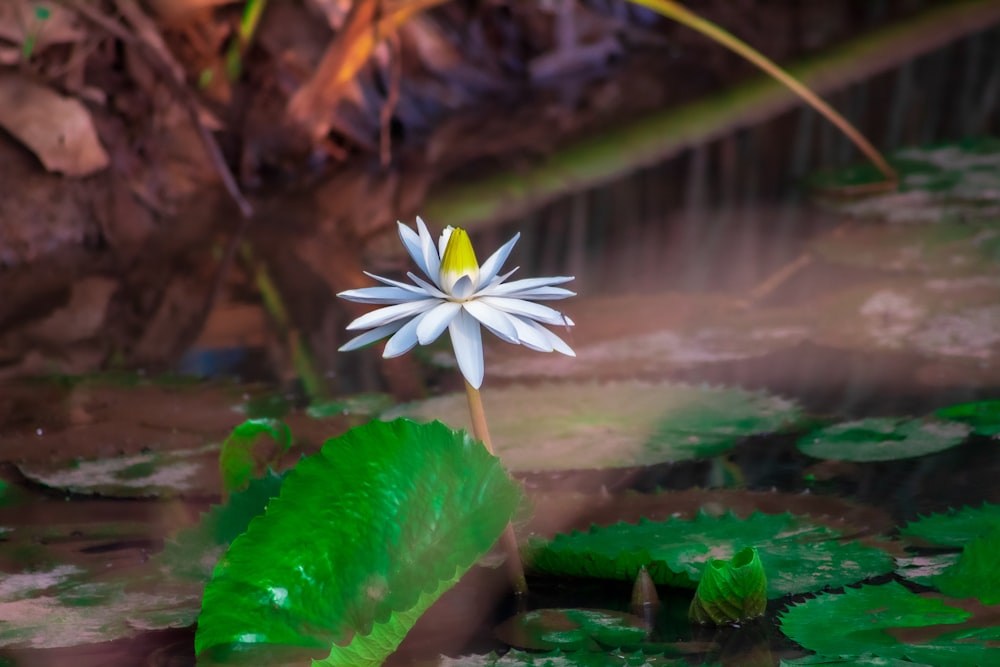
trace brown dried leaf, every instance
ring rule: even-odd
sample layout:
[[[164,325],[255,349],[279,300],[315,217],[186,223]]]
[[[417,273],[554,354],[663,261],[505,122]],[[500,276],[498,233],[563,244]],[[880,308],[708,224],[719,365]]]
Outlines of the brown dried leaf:
[[[108,167],[109,159],[97,136],[89,111],[78,100],[62,96],[46,86],[41,85],[18,73],[1,73],[0,78],[0,98],[6,102],[0,106],[0,125],[29,148],[49,171],[60,172],[70,176],[84,176]]]

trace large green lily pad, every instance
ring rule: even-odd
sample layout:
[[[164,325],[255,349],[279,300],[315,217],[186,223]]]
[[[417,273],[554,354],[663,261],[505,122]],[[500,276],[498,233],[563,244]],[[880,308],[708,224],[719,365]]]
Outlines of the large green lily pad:
[[[976,666],[1000,664],[1000,611],[995,608],[978,608],[977,614],[950,604],[939,596],[915,594],[894,581],[884,585],[848,588],[841,594],[824,593],[792,607],[780,617],[782,631],[805,648],[827,656],[872,654],[883,658],[902,659],[939,666]]]
[[[730,388],[632,381],[607,383],[553,384],[486,389],[482,393],[491,435],[499,457],[509,469],[517,471],[629,467],[712,456],[725,451],[743,437],[781,430],[797,423],[803,417],[799,408],[790,401],[766,393]],[[421,420],[439,419],[456,427],[469,427],[469,417],[465,394],[445,396],[402,407],[386,416],[406,415]]]
[[[974,597],[987,605],[1000,605],[1000,570],[997,566],[997,557],[1000,552],[1000,528],[988,535],[976,538],[966,544],[958,561],[950,568],[933,578],[932,584],[946,595],[957,598]]]
[[[958,422],[888,418],[868,418],[860,420],[835,424],[807,434],[798,440],[797,445],[802,452],[812,457],[832,460],[862,462],[896,460],[920,456],[945,450],[960,444],[972,430],[970,426]]]
[[[533,567],[552,574],[632,580],[644,565],[656,583],[694,588],[707,562],[718,559],[727,560],[746,547],[755,547],[766,572],[768,597],[773,598],[849,584],[892,571],[894,564],[892,556],[884,550],[855,542],[841,543],[841,532],[789,514],[771,515],[756,513],[743,520],[731,514],[715,518],[702,513],[693,520],[641,521],[637,524],[618,524],[606,527],[593,527],[589,532],[558,535],[548,543],[534,543]]]
[[[326,664],[378,665],[428,606],[494,544],[522,498],[518,487],[506,474],[498,460],[464,433],[451,431],[441,423],[419,424],[404,419],[390,422],[370,422],[326,443],[321,452],[300,462],[286,477],[278,497],[270,500],[264,515],[252,521],[246,533],[237,538],[217,566],[205,591],[195,643],[197,653],[216,646],[277,644],[333,651]]]

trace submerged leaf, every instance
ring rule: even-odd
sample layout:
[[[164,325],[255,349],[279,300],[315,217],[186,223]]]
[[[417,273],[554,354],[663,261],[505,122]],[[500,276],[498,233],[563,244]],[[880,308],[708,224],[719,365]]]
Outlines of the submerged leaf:
[[[219,563],[206,590],[196,636],[196,650],[236,643],[271,643],[320,648],[351,642],[351,649],[374,660],[383,658],[414,620],[419,608],[453,583],[495,542],[522,498],[518,487],[480,443],[439,423],[422,425],[406,420],[372,422],[327,442],[320,453],[304,460],[286,477],[279,496],[271,501],[264,515],[254,520]]]
[[[730,560],[712,560],[706,566],[689,609],[689,618],[696,623],[716,625],[737,624],[762,616],[766,610],[767,600],[767,581],[765,571],[755,548],[747,547],[736,553]]]
[[[905,420],[893,418],[869,418],[833,425],[813,432],[799,439],[797,445],[802,452],[816,458],[844,461],[864,462],[894,460],[916,457],[944,450],[960,444],[972,429],[967,425],[955,422],[924,420]]]
[[[683,659],[673,658],[641,652],[632,653],[616,652],[577,652],[568,654],[558,650],[547,653],[529,653],[514,649],[501,656],[495,654],[462,656],[457,658],[442,657],[433,667],[669,667],[687,667],[691,664]]]
[[[972,615],[969,611],[947,605],[942,599],[913,593],[898,583],[892,582],[881,586],[864,586],[858,589],[848,588],[841,594],[824,593],[814,598],[793,606],[780,617],[782,631],[801,645],[822,655],[837,656],[872,654],[885,658],[906,659],[931,665],[966,666],[972,667],[1000,664],[1000,630],[995,627],[978,627],[967,623]]]
[[[704,564],[713,559],[729,559],[745,547],[756,547],[767,577],[768,597],[773,598],[852,583],[892,571],[893,559],[886,551],[854,542],[840,544],[841,533],[790,514],[770,515],[756,513],[743,520],[731,514],[714,518],[703,513],[692,520],[673,519],[663,522],[640,521],[637,525],[621,523],[606,527],[593,527],[589,532],[558,535],[549,543],[535,545],[534,567],[553,574],[632,580],[644,564],[657,584],[693,587],[701,577]]]
[[[713,456],[727,450],[743,437],[785,429],[803,418],[799,409],[793,402],[761,392],[751,392],[740,389],[667,383],[634,382],[553,384],[482,391],[492,437],[499,456],[511,470],[549,470],[627,467]],[[451,424],[469,426],[465,394],[440,397],[402,407],[388,414],[404,414],[422,420],[440,419]]]
[[[540,609],[521,613],[509,619],[496,628],[496,635],[506,643],[521,649],[577,651],[600,651],[606,648],[637,647],[645,640],[648,633],[639,617],[619,612],[584,609]]]
[[[987,436],[994,436],[1000,434],[1000,399],[959,404],[939,409],[934,414],[939,418],[963,422],[972,426],[976,434]]]

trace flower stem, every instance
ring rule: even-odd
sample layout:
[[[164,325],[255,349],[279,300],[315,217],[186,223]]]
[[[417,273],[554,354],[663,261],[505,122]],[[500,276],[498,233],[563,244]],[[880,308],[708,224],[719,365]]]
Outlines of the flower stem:
[[[500,539],[500,544],[507,556],[507,565],[512,584],[516,594],[524,596],[528,591],[525,575],[512,524],[508,524]],[[480,391],[467,382],[465,383],[474,436],[483,442],[489,452],[495,456],[495,451],[489,433]]]

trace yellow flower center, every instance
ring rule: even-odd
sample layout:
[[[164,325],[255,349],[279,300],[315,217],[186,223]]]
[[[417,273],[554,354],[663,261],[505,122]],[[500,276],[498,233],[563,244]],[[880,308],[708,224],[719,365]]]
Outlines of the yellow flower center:
[[[471,296],[478,288],[479,278],[479,266],[470,240],[466,231],[461,228],[455,228],[451,230],[442,259],[440,269],[440,282],[444,291],[457,300],[464,300]]]

